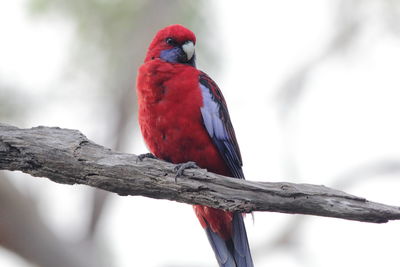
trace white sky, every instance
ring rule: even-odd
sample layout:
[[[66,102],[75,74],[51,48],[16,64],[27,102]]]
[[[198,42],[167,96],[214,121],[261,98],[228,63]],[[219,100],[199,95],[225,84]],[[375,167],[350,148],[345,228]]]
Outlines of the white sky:
[[[243,154],[246,176],[251,180],[303,182],[330,185],[335,183],[333,178],[359,165],[378,160],[395,159],[400,156],[400,126],[397,122],[399,111],[400,57],[399,40],[373,24],[363,32],[357,44],[357,48],[331,58],[319,66],[308,78],[307,91],[295,116],[292,143],[299,170],[296,177],[285,177],[283,166],[285,144],[276,112],[276,95],[278,89],[289,75],[308,60],[319,54],[328,42],[333,30],[332,19],[337,1],[320,0],[300,1],[246,1],[226,1],[211,1],[218,15],[216,29],[222,37],[220,45],[223,61],[221,75],[212,75],[225,95]],[[119,266],[161,266],[180,262],[184,266],[195,261],[198,266],[215,266],[215,261],[207,240],[190,206],[167,201],[154,200],[140,197],[121,197],[115,196],[107,209],[103,238],[109,245]],[[29,19],[23,8],[25,1],[16,1],[3,1],[0,5],[0,80],[30,91],[22,93],[40,102],[43,97],[55,96],[58,100],[70,93],[79,92],[86,84],[68,83],[60,84],[65,78],[62,71],[67,62],[72,30],[67,23],[53,19]],[[377,225],[314,217],[307,217],[293,250],[266,251],[264,257],[258,253],[254,259],[257,266],[397,266],[399,222]],[[81,233],[80,223],[85,221],[85,216],[67,203],[85,203],[84,187],[58,185],[36,178],[29,180],[25,178],[15,181],[41,190],[40,209],[53,229],[66,238],[72,239]],[[76,102],[60,104],[45,107],[30,113],[27,127],[39,125],[59,126],[79,129],[92,139],[101,143],[104,138],[91,123],[93,114],[78,116],[86,111],[83,106],[90,98],[90,90]],[[247,218],[247,227],[251,246],[255,248],[279,235],[283,228],[294,216],[272,213],[256,213],[254,226]],[[399,205],[400,180],[393,176],[386,176],[345,189],[351,193],[388,204]],[[0,266],[20,267],[26,265],[10,253],[0,250]],[[144,153],[145,147],[137,143],[131,153]],[[54,202],[65,204],[65,210],[55,209]],[[64,214],[75,214],[67,220]],[[77,229],[75,234],[69,232],[72,227]]]

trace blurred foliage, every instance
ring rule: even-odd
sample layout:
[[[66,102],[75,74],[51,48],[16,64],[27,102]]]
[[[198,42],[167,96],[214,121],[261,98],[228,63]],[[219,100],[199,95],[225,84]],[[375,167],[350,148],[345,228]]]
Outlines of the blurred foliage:
[[[76,46],[78,51],[78,58],[82,59],[79,64],[85,63],[92,67],[91,63],[98,67],[99,60],[106,66],[108,77],[122,78],[121,71],[133,72],[132,65],[136,63],[140,54],[140,62],[144,57],[144,50],[151,39],[156,30],[170,24],[179,23],[191,26],[200,18],[199,2],[178,0],[166,1],[154,0],[150,1],[138,0],[116,0],[112,1],[96,0],[30,0],[30,8],[34,14],[51,14],[58,13],[70,19],[76,26],[79,41],[84,42]],[[92,56],[91,60],[86,60]]]
[[[126,133],[132,133],[136,123],[129,123],[136,115],[135,93],[134,89],[137,69],[143,61],[147,47],[157,30],[171,24],[183,24],[191,28],[201,24],[204,31],[201,1],[172,0],[168,1],[160,0],[116,0],[112,1],[100,0],[30,0],[30,10],[37,15],[51,15],[58,14],[72,22],[76,29],[77,40],[73,48],[76,53],[71,66],[71,74],[79,75],[81,70],[104,94],[103,99],[93,101],[104,103],[102,108],[108,110],[107,114],[111,114],[112,120],[107,122],[111,129],[109,135],[111,144],[107,145],[119,150],[125,146]]]
[[[36,15],[58,15],[70,21],[76,29],[76,41],[73,45],[74,55],[69,73],[75,75],[85,74],[97,88],[96,97],[103,93],[102,99],[94,100],[102,103],[103,113],[110,114],[112,119],[107,122],[110,127],[109,139],[110,144],[104,144],[119,150],[123,149],[127,141],[127,133],[132,133],[137,124],[133,122],[132,117],[136,116],[135,82],[137,69],[143,61],[148,45],[156,32],[167,25],[179,23],[191,28],[199,33],[198,29],[206,30],[202,13],[202,1],[172,0],[168,1],[160,0],[116,0],[112,1],[96,0],[81,1],[77,0],[30,0],[30,11]]]

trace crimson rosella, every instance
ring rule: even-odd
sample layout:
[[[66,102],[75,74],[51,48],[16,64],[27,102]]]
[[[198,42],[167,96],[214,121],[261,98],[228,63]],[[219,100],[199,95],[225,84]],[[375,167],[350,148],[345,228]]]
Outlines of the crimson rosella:
[[[224,98],[216,83],[206,74],[195,67],[195,48],[196,38],[192,31],[180,25],[172,25],[160,30],[154,38],[149,47],[143,64],[139,70],[137,82],[137,91],[139,107],[139,121],[142,134],[147,145],[152,154],[158,158],[177,164],[181,164],[190,161],[194,162],[200,167],[221,175],[244,179],[241,156]],[[248,267],[253,265],[242,214],[235,212],[230,212],[199,205],[194,205],[195,212],[202,226],[205,230],[219,264],[224,267]]]

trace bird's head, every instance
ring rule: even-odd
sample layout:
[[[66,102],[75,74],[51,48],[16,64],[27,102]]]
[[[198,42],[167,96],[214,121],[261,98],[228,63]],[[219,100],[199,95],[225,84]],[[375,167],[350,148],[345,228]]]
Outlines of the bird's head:
[[[186,28],[181,25],[176,24],[176,25],[167,26],[159,31],[158,32],[149,46],[145,60],[147,62],[158,58],[167,62],[174,63],[189,64],[187,65],[195,66],[195,46],[196,38],[193,32]]]

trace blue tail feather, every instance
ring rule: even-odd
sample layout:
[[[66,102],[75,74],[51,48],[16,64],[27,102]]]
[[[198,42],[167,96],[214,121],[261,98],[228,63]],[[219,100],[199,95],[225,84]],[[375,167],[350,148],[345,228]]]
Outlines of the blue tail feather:
[[[212,231],[210,227],[207,227],[205,230],[210,243],[214,251],[215,255],[220,267],[235,267],[237,266],[231,253],[229,250],[225,240],[222,239],[219,235]]]
[[[238,263],[237,266],[240,267],[253,267],[253,263],[251,255],[245,227],[242,214],[235,212],[232,222],[233,223],[232,238],[234,246],[234,256]]]
[[[222,238],[208,227],[205,230],[208,238],[213,249],[218,262],[220,267],[254,267],[251,256],[245,228],[242,215],[241,213],[234,213],[232,224],[232,239],[226,240]]]

